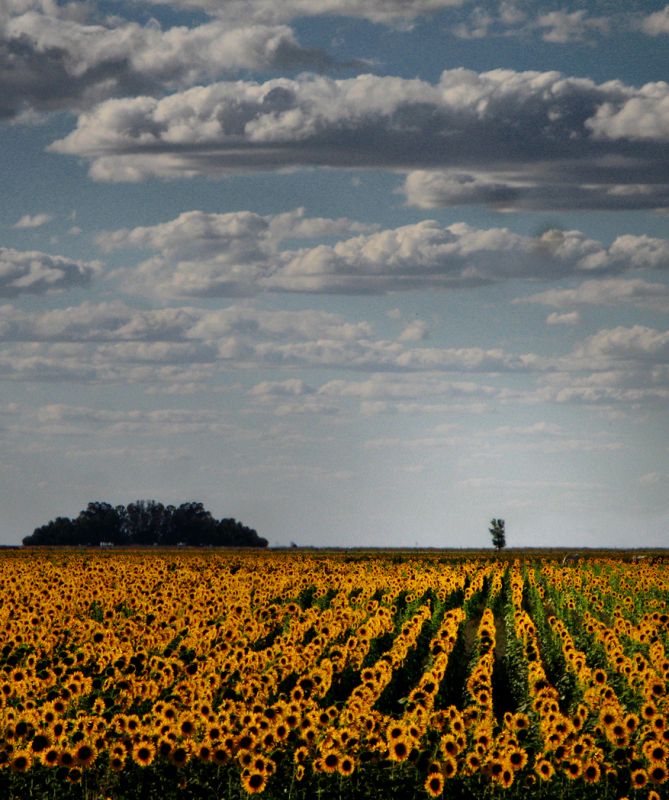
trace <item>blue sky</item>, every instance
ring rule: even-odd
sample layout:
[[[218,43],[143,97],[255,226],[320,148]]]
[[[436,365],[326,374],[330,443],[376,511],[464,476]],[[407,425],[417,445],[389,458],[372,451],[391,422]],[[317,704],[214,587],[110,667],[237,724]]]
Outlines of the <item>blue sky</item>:
[[[0,543],[14,543],[56,515],[75,516],[91,499],[125,504],[141,497],[174,504],[199,499],[217,516],[235,516],[275,544],[488,546],[490,518],[505,517],[509,545],[666,546],[669,523],[669,224],[669,87],[668,82],[669,6],[657,3],[424,0],[178,0],[171,2],[58,3],[51,0],[4,0],[0,5],[0,483],[3,508]]]

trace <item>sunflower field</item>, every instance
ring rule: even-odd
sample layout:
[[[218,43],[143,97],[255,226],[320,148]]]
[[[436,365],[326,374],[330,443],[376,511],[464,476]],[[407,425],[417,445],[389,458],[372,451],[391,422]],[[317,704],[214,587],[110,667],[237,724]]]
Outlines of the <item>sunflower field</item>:
[[[563,566],[557,557],[508,552],[504,557],[436,551],[326,551],[154,550],[9,550],[0,554],[0,798],[35,798],[182,798],[327,800],[331,798],[574,798],[648,800],[669,799],[669,565],[648,560],[633,564],[608,553]]]

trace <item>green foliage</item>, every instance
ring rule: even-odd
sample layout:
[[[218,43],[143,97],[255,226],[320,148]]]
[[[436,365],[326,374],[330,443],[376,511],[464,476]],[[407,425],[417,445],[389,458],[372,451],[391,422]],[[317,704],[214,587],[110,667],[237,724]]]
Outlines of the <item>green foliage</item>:
[[[491,535],[493,547],[498,551],[505,547],[506,543],[505,530],[505,521],[502,519],[492,519],[490,525],[489,531]]]

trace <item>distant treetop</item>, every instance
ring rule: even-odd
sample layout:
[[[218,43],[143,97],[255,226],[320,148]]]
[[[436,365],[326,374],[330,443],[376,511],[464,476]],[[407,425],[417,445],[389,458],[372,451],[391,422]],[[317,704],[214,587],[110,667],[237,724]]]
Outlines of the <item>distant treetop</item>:
[[[75,518],[59,517],[36,529],[22,540],[24,546],[46,545],[51,546],[148,545],[225,546],[267,547],[268,542],[254,530],[231,518],[218,520],[199,502],[186,502],[177,507],[150,500],[138,500],[126,506],[113,506],[108,503],[98,501],[92,502]]]

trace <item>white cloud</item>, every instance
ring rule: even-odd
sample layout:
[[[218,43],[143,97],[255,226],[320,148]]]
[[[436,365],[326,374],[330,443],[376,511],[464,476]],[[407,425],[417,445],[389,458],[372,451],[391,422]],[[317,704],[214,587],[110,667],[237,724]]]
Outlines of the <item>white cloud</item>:
[[[421,320],[415,320],[407,324],[397,339],[402,342],[421,341],[427,337],[428,331],[427,323]]]
[[[499,390],[470,381],[448,381],[432,376],[407,376],[397,375],[377,374],[363,380],[350,380],[338,379],[329,381],[320,387],[319,393],[337,397],[350,397],[368,400],[377,399],[387,399],[400,400],[441,397],[446,398],[495,397]]]
[[[577,305],[629,305],[644,309],[669,312],[669,287],[663,283],[652,283],[639,279],[613,278],[601,278],[603,279],[585,281],[572,289],[552,289],[526,297],[517,298],[513,303],[536,303],[557,308],[562,308]]]
[[[558,325],[576,325],[581,323],[581,317],[578,312],[556,313],[555,312],[548,315],[546,319],[546,323],[551,326]]]
[[[373,22],[405,27],[418,17],[432,14],[446,8],[461,6],[467,0],[413,0],[409,3],[404,0],[228,0],[223,4],[215,0],[149,0],[157,4],[169,1],[170,5],[190,9],[198,9],[217,16],[239,22],[249,20],[275,23],[301,17],[320,16],[338,16],[362,18]]]
[[[608,101],[600,104],[594,115],[584,123],[591,131],[596,139],[609,140],[647,141],[666,144],[669,139],[669,85],[664,80],[643,85],[634,95],[618,101]]]
[[[638,480],[641,485],[648,486],[654,486],[669,483],[669,473],[655,471],[641,475]]]
[[[31,215],[27,214],[22,216],[12,227],[16,229],[32,229],[40,227],[48,223],[53,219],[53,215],[46,213],[37,213],[39,214]]]
[[[0,337],[6,341],[82,343],[227,341],[230,337],[241,336],[274,339],[327,339],[353,342],[372,335],[371,326],[365,322],[349,323],[339,315],[318,311],[266,311],[234,306],[216,310],[210,310],[188,307],[141,310],[133,308],[120,301],[106,303],[83,302],[79,305],[36,313],[19,310],[10,305],[0,306]]]
[[[589,337],[580,345],[577,351],[578,356],[609,359],[613,361],[626,360],[649,360],[655,363],[669,363],[669,331],[661,331],[641,325],[635,325],[630,327],[621,326],[611,329],[604,329]]]
[[[643,18],[640,27],[642,31],[651,36],[669,35],[669,4],[662,9],[654,12]]]
[[[669,390],[666,377],[663,385],[656,385],[653,379],[653,370],[634,369],[629,367],[618,371],[594,372],[582,377],[575,373],[555,373],[548,375],[543,379],[546,384],[535,393],[535,403],[553,403],[588,407],[600,412],[613,419],[618,419],[627,415],[634,415],[638,420],[638,412],[643,409],[664,411],[669,401]],[[636,379],[635,386],[628,385]]]
[[[152,176],[217,176],[243,170],[263,170],[297,166],[376,167],[416,169],[447,168],[467,172],[505,168],[532,177],[532,182],[627,185],[654,182],[669,185],[664,144],[667,134],[668,84],[656,83],[637,88],[615,81],[598,84],[590,79],[567,77],[558,72],[517,72],[503,68],[481,73],[460,68],[445,71],[437,83],[368,74],[340,80],[305,74],[294,80],[282,78],[260,83],[248,81],[212,83],[160,98],[139,97],[110,100],[79,117],[76,129],[50,146],[52,151],[89,159],[93,178],[108,181],[139,180]]]
[[[531,171],[511,170],[483,173],[436,170],[414,170],[408,173],[401,190],[406,197],[407,204],[421,208],[435,208],[474,204],[487,206],[501,212],[521,210],[526,211],[590,209],[614,210],[657,209],[669,208],[669,184],[656,182],[641,184],[596,183],[590,178],[585,185],[572,174],[560,175],[550,170],[544,175],[545,166]]]
[[[159,225],[105,233],[97,239],[103,248],[131,247],[152,249],[158,253],[135,267],[117,271],[127,291],[167,298],[194,298],[218,296],[251,296],[263,291],[312,293],[377,294],[426,288],[439,289],[466,288],[516,278],[553,280],[571,275],[611,275],[631,269],[666,269],[669,264],[669,241],[645,236],[621,235],[608,247],[578,231],[548,230],[536,238],[520,235],[506,228],[476,229],[462,222],[443,227],[432,219],[384,231],[348,220],[308,219],[299,211],[267,218],[247,211],[218,214],[187,212],[169,222]],[[302,237],[333,236],[362,230],[362,234],[330,244],[319,244],[299,249],[281,248],[287,241]],[[410,323],[401,335],[419,341],[427,332],[423,322]]]
[[[84,303],[79,306],[36,313],[19,310],[8,305],[0,307],[0,337],[6,342],[0,361],[0,376],[12,379],[102,381],[172,385],[211,384],[225,370],[254,367],[357,369],[403,372],[530,372],[546,369],[549,363],[531,354],[517,355],[498,349],[412,347],[403,342],[374,338],[369,322],[350,323],[338,315],[317,311],[265,311],[241,307],[213,310],[181,308],[137,310],[116,302],[96,304]]]
[[[224,416],[220,412],[204,410],[180,409],[122,410],[66,404],[48,404],[25,412],[24,419],[13,428],[14,432],[25,432],[29,430],[42,435],[65,435],[95,433],[96,435],[109,436],[137,435],[148,436],[194,435],[202,433],[231,434],[234,428],[224,420]]]
[[[0,247],[0,297],[14,297],[24,294],[36,294],[52,291],[64,290],[76,287],[87,286],[95,275],[101,271],[101,264],[97,262],[85,262],[36,251],[20,251],[10,248]]]
[[[535,25],[543,31],[542,37],[545,41],[563,44],[587,39],[594,31],[605,35],[609,30],[609,24],[607,19],[603,17],[589,17],[586,11],[582,9],[571,12],[562,9],[541,14],[536,18]]]
[[[315,390],[302,380],[295,378],[291,378],[280,381],[263,381],[253,386],[248,393],[251,397],[259,399],[263,402],[268,401],[272,401],[277,397],[297,397],[312,394]]]
[[[64,109],[81,109],[110,97],[165,92],[243,70],[325,68],[332,60],[321,51],[302,47],[289,26],[254,23],[236,26],[222,20],[215,20],[191,27],[177,26],[163,30],[154,19],[143,25],[113,17],[92,17],[96,9],[92,4],[5,3],[0,10],[0,65],[6,67],[0,71],[0,117],[16,117],[33,111],[42,112]]]

